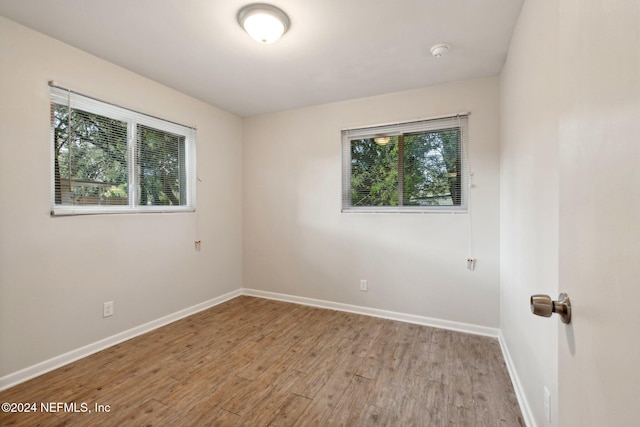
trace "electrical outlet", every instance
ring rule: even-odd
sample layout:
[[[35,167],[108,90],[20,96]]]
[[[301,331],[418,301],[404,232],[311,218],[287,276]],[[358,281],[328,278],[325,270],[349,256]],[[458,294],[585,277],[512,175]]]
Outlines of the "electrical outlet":
[[[368,284],[367,280],[363,279],[361,280],[360,281],[360,290],[363,291],[367,291],[368,289]]]
[[[114,313],[114,302],[112,301],[108,301],[110,302],[104,302],[103,307],[103,317],[109,317],[113,315]]]
[[[551,418],[550,397],[550,393],[547,387],[545,385],[544,390],[544,408],[548,423],[549,422],[551,422]]]

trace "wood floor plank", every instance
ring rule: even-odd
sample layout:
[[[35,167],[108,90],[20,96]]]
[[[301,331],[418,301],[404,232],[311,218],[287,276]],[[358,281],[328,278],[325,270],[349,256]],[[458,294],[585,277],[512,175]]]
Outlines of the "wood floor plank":
[[[0,413],[0,426],[126,426],[130,425],[267,426],[389,426],[404,425],[436,427],[443,426],[524,426],[510,379],[496,339],[337,311],[309,307],[253,297],[241,296],[95,354],[0,393],[0,402],[58,402],[109,406],[109,412]]]
[[[268,425],[271,427],[286,427],[299,425],[303,425],[307,422],[300,419],[302,414],[312,401],[312,399],[292,393],[290,393],[281,407],[277,411],[274,417]]]
[[[369,348],[372,341],[371,333],[364,333],[371,320],[364,316],[359,316],[344,312],[343,315],[334,317],[344,322],[340,324],[334,324],[330,330],[330,337],[325,338],[314,344],[312,350],[304,357],[302,366],[294,365],[295,369],[300,369],[306,373],[305,377],[291,390],[295,393],[308,397],[313,398],[328,384],[335,387],[334,376],[338,376],[340,382],[345,382],[359,370],[366,354],[365,348]]]
[[[356,424],[353,425],[361,427],[378,426],[387,426],[392,425],[388,419],[389,412],[385,410],[374,405],[369,404],[365,404]]]
[[[405,384],[403,380],[407,375],[407,370],[409,367],[409,355],[418,327],[415,325],[397,322],[394,326],[391,337],[387,336],[386,340],[388,344],[383,353],[379,359],[378,373],[374,388],[368,402],[382,408],[388,407],[393,404],[398,392],[397,390],[404,388]]]
[[[374,381],[357,375],[353,375],[349,384],[328,419],[327,425],[336,426],[353,426],[357,424],[364,409],[367,404],[367,398],[373,385]]]
[[[247,400],[238,410],[243,416],[243,421],[248,425],[269,425],[280,411],[282,407],[286,405],[291,395],[290,391],[291,387],[302,373],[287,368],[283,373],[274,378],[269,385],[265,380],[265,387],[253,397]]]

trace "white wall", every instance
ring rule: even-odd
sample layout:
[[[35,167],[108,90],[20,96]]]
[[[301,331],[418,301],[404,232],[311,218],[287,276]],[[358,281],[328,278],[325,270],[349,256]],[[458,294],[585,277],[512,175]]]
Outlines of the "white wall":
[[[0,377],[128,329],[242,287],[242,201],[239,195],[242,190],[242,123],[241,119],[47,37],[0,17],[0,140],[2,144],[0,169]],[[52,79],[98,98],[153,115],[197,127],[198,193],[198,213],[80,216],[50,217],[50,167],[49,90],[47,82]],[[102,319],[102,303],[110,300],[115,301],[115,316]],[[194,252],[194,239],[202,239],[202,252]]]
[[[500,193],[501,202],[500,323],[501,332],[521,385],[533,422],[540,426],[548,425],[544,408],[543,390],[546,385],[551,394],[552,425],[557,425],[557,346],[558,322],[556,318],[546,319],[532,315],[529,306],[529,295],[540,293],[548,294],[555,298],[558,294],[558,95],[558,0],[525,1],[511,43],[507,60],[501,74],[501,106]]]
[[[244,284],[247,288],[319,299],[490,327],[498,327],[499,305],[498,264],[499,253],[498,160],[498,79],[494,77],[430,87],[423,89],[287,111],[245,119],[244,132]],[[469,110],[470,151],[475,187],[472,194],[473,239],[478,265],[473,273],[466,269],[468,238],[468,214],[367,214],[341,213],[341,129],[437,116]],[[359,292],[359,279],[369,280],[369,292]]]

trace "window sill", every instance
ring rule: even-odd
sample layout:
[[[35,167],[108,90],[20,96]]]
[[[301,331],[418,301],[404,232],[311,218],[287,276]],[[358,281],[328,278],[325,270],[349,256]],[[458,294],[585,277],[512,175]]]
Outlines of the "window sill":
[[[437,214],[441,213],[456,214],[467,214],[468,210],[466,206],[457,207],[449,206],[431,207],[427,208],[421,207],[381,207],[342,207],[342,213],[396,213],[403,214],[407,213],[412,214]]]
[[[195,207],[191,206],[148,206],[132,208],[128,206],[117,207],[113,206],[109,208],[93,206],[58,206],[51,209],[51,216],[64,216],[87,215],[121,214],[164,213],[195,212]]]

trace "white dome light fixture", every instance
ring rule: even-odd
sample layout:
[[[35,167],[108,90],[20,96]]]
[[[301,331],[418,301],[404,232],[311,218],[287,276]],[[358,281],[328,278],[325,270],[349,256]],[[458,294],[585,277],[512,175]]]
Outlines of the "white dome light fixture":
[[[268,4],[260,3],[255,3],[243,7],[238,13],[237,18],[240,25],[250,36],[260,43],[265,44],[271,44],[278,40],[289,29],[290,21],[288,17],[283,11],[276,7]]]
[[[450,47],[449,45],[442,43],[441,44],[437,44],[435,45],[431,48],[431,52],[434,57],[439,58],[441,57],[449,51]]]

